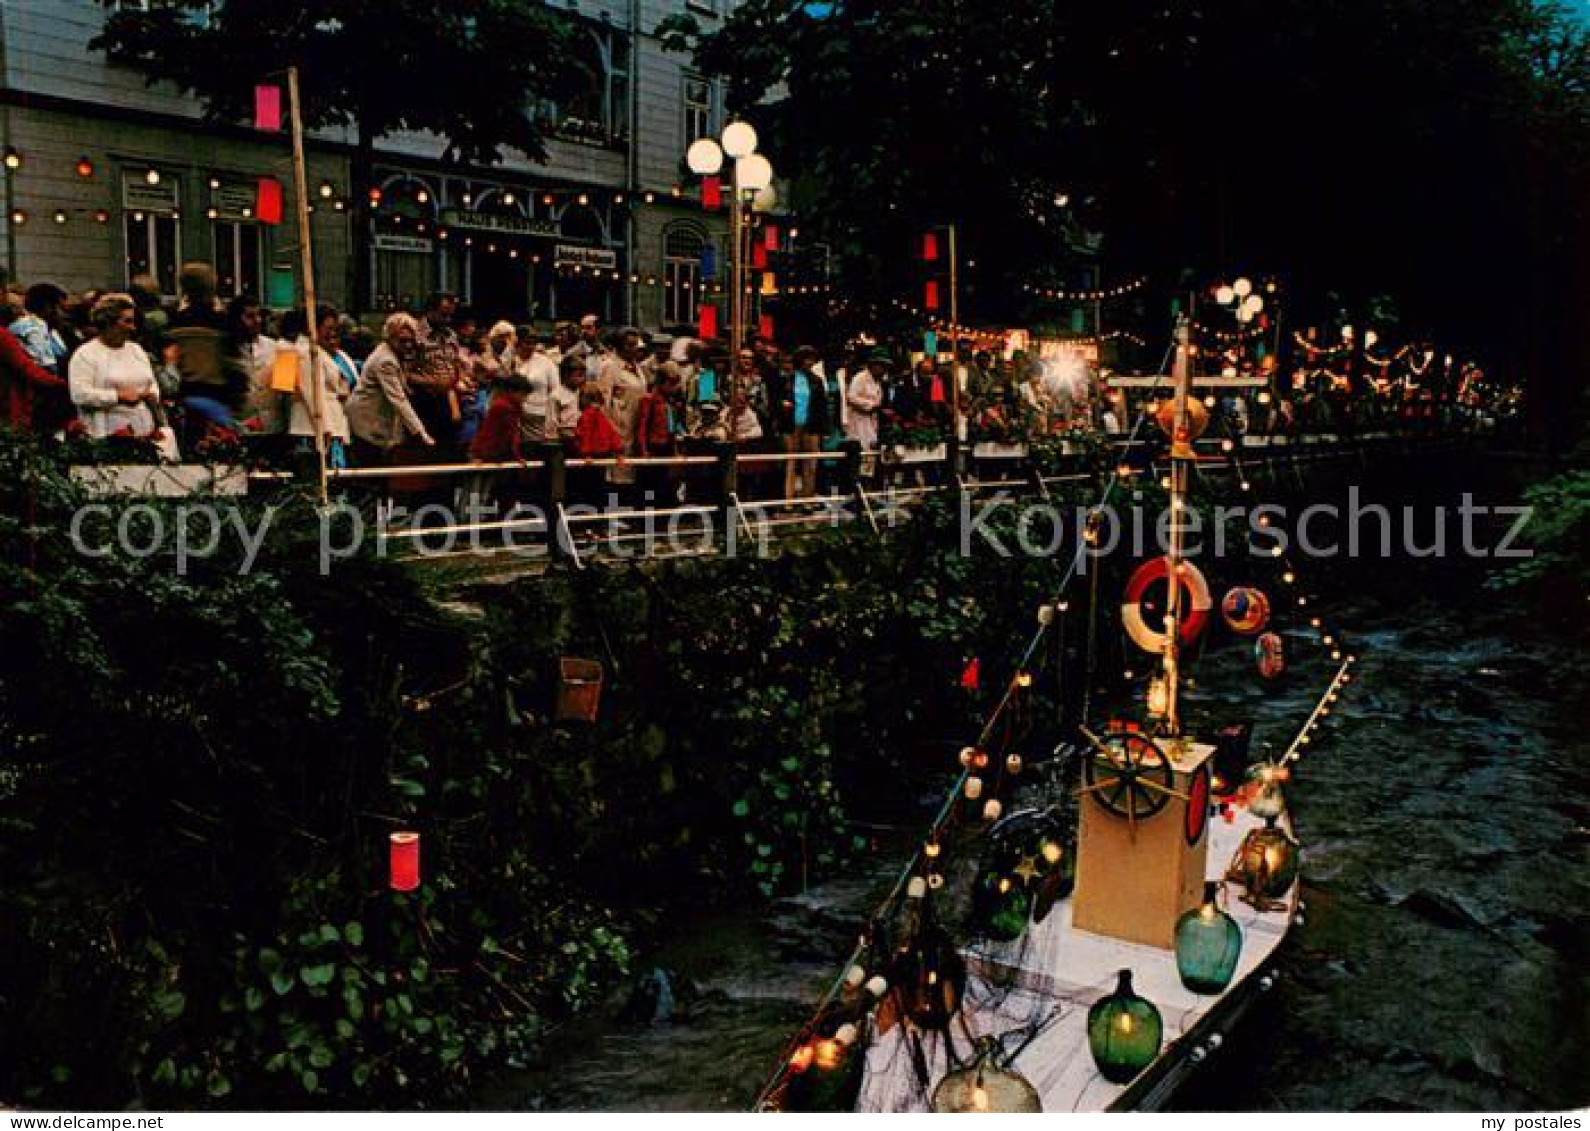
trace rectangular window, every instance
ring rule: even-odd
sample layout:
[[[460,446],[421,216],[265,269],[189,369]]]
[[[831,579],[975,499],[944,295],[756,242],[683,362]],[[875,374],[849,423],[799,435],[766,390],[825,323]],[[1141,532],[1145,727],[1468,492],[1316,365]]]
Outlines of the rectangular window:
[[[263,295],[261,274],[262,254],[261,250],[262,234],[259,226],[251,223],[224,221],[213,224],[214,254],[220,295],[226,299],[242,294],[248,294],[259,297]]]
[[[380,250],[375,253],[375,300],[382,310],[417,309],[424,303],[426,296],[437,289],[437,261],[434,253],[390,250]]]
[[[684,81],[683,109],[684,123],[684,140],[686,145],[697,139],[712,136],[712,87],[710,81],[698,76],[686,75]]]
[[[129,210],[125,215],[126,275],[128,281],[142,275],[152,276],[157,282],[161,293],[168,296],[177,294],[176,280],[180,253],[180,237],[177,216]]]
[[[702,284],[700,259],[667,258],[664,269],[663,321],[665,325],[694,325],[697,320]]]

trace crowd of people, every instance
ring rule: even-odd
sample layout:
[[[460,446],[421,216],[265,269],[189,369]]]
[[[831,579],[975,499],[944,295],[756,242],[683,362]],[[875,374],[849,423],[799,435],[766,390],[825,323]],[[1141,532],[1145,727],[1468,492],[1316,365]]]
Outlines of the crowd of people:
[[[540,445],[558,445],[571,458],[600,461],[600,486],[620,494],[666,493],[669,470],[649,461],[730,444],[746,451],[808,454],[854,446],[865,452],[942,444],[959,421],[961,440],[1018,443],[1079,430],[1125,432],[1132,422],[1126,398],[1089,370],[955,341],[940,359],[863,340],[827,358],[809,344],[787,349],[755,336],[732,358],[722,343],[604,326],[595,314],[547,329],[504,321],[485,326],[450,294],[433,294],[420,311],[387,316],[377,340],[353,319],[323,305],[310,322],[301,308],[272,317],[251,296],[220,302],[213,267],[191,262],[179,271],[179,301],[165,305],[151,280],[137,280],[129,292],[71,295],[48,282],[6,294],[0,317],[0,407],[10,425],[93,440],[150,443],[167,459],[218,457],[234,448],[255,461],[323,460],[332,467],[448,462],[500,463],[533,459]],[[1441,406],[1477,403],[1492,392],[1473,367],[1427,375],[1434,353],[1405,350],[1390,364],[1350,377],[1324,357],[1280,380],[1271,357],[1260,364],[1262,383],[1212,402],[1226,432],[1272,433],[1363,426]],[[820,487],[820,463],[798,458],[778,469],[784,497],[810,496]]]

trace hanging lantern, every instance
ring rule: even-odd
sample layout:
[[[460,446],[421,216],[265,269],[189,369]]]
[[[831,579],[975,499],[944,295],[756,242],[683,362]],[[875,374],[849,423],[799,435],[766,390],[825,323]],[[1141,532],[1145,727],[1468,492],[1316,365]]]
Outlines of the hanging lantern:
[[[1174,947],[1178,971],[1184,986],[1196,994],[1215,994],[1224,990],[1232,980],[1242,948],[1242,932],[1235,919],[1217,904],[1222,885],[1211,880],[1205,884],[1204,898],[1201,905],[1184,913],[1176,923]]]
[[[1133,992],[1131,970],[1123,969],[1119,973],[1116,991],[1093,1005],[1088,1014],[1089,1049],[1102,1076],[1112,1083],[1125,1084],[1134,1078],[1158,1057],[1163,1033],[1163,1024],[1158,1008]]]
[[[947,1074],[934,1089],[932,1106],[934,1113],[1040,1113],[1042,1108],[1038,1092],[1026,1079],[1001,1062],[998,1041],[990,1036],[979,1039],[976,1060],[970,1065]]]
[[[973,891],[972,904],[972,930],[978,936],[1001,942],[1009,942],[1020,938],[1027,930],[1031,915],[1033,896],[1025,887],[1008,876],[989,869],[979,879]]]
[[[1252,635],[1263,630],[1270,618],[1270,604],[1265,594],[1256,588],[1244,587],[1234,587],[1228,591],[1222,601],[1221,608],[1222,616],[1229,629],[1241,635]]]
[[[1195,398],[1188,398],[1185,407],[1185,435],[1179,437],[1175,433],[1175,398],[1168,398],[1163,400],[1154,415],[1156,422],[1167,437],[1182,443],[1190,443],[1198,439],[1207,428],[1209,421],[1209,412],[1203,402]]]
[[[420,881],[420,835],[414,832],[393,832],[389,838],[389,886],[396,891],[412,891],[418,888]]]
[[[1270,763],[1265,763],[1249,771],[1254,782],[1253,791],[1247,803],[1249,811],[1262,819],[1278,818],[1286,810],[1286,802],[1281,783],[1284,778],[1285,770]]]
[[[1300,848],[1276,823],[1276,818],[1272,816],[1267,819],[1265,828],[1250,831],[1238,849],[1227,877],[1245,885],[1250,900],[1256,903],[1277,899],[1285,894],[1297,879],[1300,863]]]
[[[567,657],[562,657],[559,665],[560,683],[558,688],[556,718],[560,721],[596,722],[603,680],[603,668],[599,661]]]
[[[1284,673],[1286,666],[1283,638],[1276,633],[1266,632],[1255,641],[1254,652],[1257,669],[1262,677],[1267,680],[1277,679]]]

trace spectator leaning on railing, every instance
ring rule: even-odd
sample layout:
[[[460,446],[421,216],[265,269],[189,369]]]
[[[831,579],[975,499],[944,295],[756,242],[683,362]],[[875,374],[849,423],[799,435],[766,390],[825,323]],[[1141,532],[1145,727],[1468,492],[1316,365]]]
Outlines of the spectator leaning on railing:
[[[409,400],[407,374],[415,361],[418,329],[415,318],[403,312],[389,316],[384,325],[384,340],[367,358],[358,383],[346,407],[359,464],[377,464],[389,461],[393,452],[412,438],[428,448],[436,444]]]

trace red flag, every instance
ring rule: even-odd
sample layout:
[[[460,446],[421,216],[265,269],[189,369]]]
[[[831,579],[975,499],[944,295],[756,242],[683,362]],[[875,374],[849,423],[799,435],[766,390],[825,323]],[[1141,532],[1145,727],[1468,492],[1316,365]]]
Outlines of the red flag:
[[[702,188],[702,204],[704,209],[716,211],[722,207],[721,177],[715,176],[708,176],[703,179]]]
[[[774,339],[774,320],[772,316],[767,314],[762,314],[759,320],[759,336],[763,339],[770,342]]]
[[[938,257],[938,242],[936,233],[930,232],[924,235],[922,243],[922,258],[926,261],[936,261]]]
[[[283,217],[283,193],[281,184],[276,178],[258,178],[257,186],[255,214],[260,222],[266,224],[280,224]]]
[[[282,125],[281,108],[281,91],[278,86],[266,84],[255,86],[255,128],[270,131],[279,131]]]
[[[764,246],[767,251],[777,251],[779,248],[780,234],[778,226],[773,224],[766,224],[763,232]]]
[[[979,685],[980,667],[978,659],[974,657],[966,665],[960,678],[960,686],[965,690],[976,691]]]
[[[718,335],[717,308],[710,304],[704,304],[699,307],[698,316],[699,320],[698,335],[702,340],[714,340]]]
[[[753,249],[753,268],[757,270],[765,270],[768,266],[768,257],[765,245],[756,245]]]
[[[926,310],[935,311],[939,309],[939,283],[935,280],[928,280],[925,285],[924,303]]]

